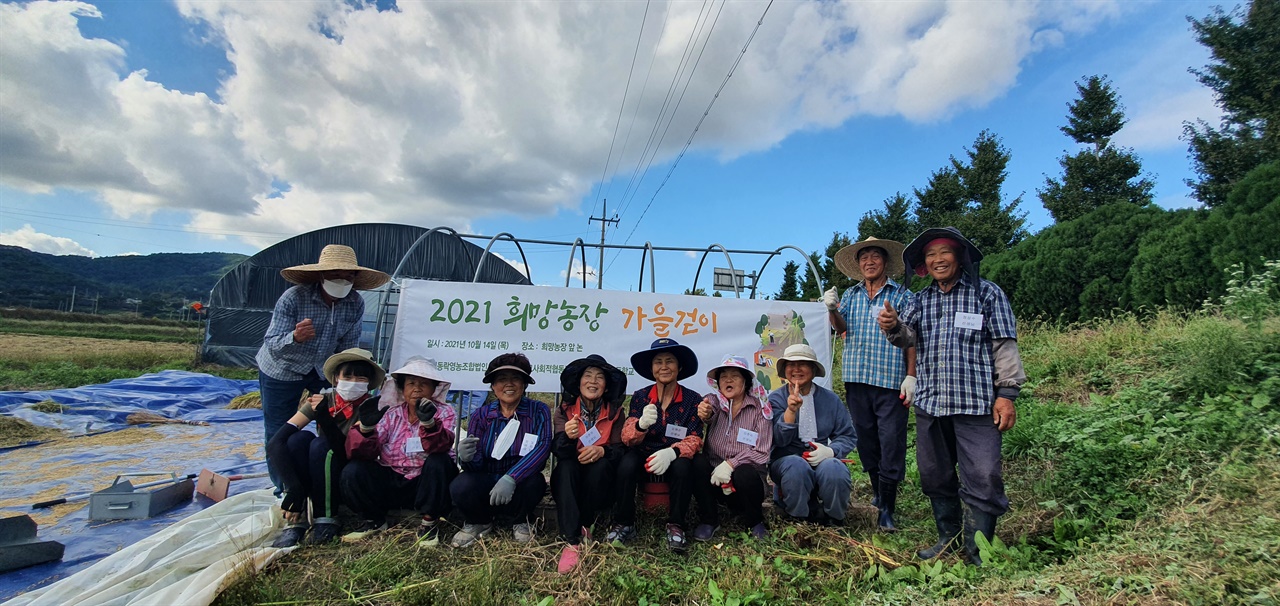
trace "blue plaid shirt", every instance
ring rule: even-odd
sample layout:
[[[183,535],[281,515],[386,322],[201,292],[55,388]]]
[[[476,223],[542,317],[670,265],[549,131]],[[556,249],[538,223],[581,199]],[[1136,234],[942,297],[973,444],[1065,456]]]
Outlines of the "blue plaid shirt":
[[[949,293],[942,292],[935,282],[919,293],[900,311],[900,322],[916,331],[918,389],[914,405],[934,416],[991,414],[995,396],[995,376],[991,342],[995,339],[1016,338],[1015,319],[1007,296],[997,285],[981,278],[975,286],[968,275],[963,275]],[[976,329],[955,327],[958,313],[973,314],[981,317],[981,327]]]
[[[889,279],[873,300],[869,297],[863,281],[845,291],[837,310],[845,320],[847,327],[842,359],[843,381],[847,383],[861,383],[889,389],[899,389],[906,374],[906,361],[904,351],[893,346],[880,329],[876,319],[886,300],[890,301],[895,309],[902,310],[912,298],[910,291]]]
[[[358,346],[364,312],[364,302],[360,294],[354,290],[331,306],[322,297],[320,284],[291,286],[277,301],[270,323],[256,357],[259,370],[268,376],[283,381],[300,381],[313,369],[323,378],[323,364],[332,354]],[[307,318],[311,319],[316,334],[314,338],[302,343],[294,342],[293,333],[297,323]]]
[[[542,471],[550,453],[552,438],[552,418],[548,405],[524,396],[518,404],[514,415],[510,420],[503,416],[500,403],[496,400],[473,412],[469,418],[467,435],[479,438],[475,459],[468,461],[458,460],[464,471],[511,475],[518,482]],[[492,452],[501,433],[510,422],[518,423],[519,431],[515,440],[500,459],[492,458]],[[529,451],[521,455],[527,439],[530,443]]]

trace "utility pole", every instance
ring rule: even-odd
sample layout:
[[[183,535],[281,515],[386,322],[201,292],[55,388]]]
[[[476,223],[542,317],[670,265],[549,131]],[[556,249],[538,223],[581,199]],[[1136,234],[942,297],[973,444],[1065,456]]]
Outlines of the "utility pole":
[[[76,286],[73,285],[73,292],[71,298],[70,304],[69,313],[74,313],[74,309],[76,294]]]
[[[603,202],[602,213],[602,217],[598,218],[593,216],[589,218],[589,223],[595,221],[601,222],[601,231],[599,263],[597,274],[597,288],[602,290],[602,283],[604,267],[604,255],[605,233],[607,225],[611,223],[616,224],[620,222],[616,213],[612,218],[608,218],[607,211],[607,199]],[[586,270],[585,266],[582,271]]]

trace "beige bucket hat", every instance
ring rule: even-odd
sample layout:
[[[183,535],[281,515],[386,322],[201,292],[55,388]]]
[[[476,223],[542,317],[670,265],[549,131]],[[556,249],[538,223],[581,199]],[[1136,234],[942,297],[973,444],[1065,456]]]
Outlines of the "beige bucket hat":
[[[858,253],[867,247],[878,247],[887,252],[885,275],[890,278],[902,275],[905,271],[903,259],[904,244],[894,241],[869,237],[863,240],[840,249],[834,257],[835,264],[840,271],[850,278],[861,281],[863,276],[857,261]]]
[[[359,348],[351,348],[328,357],[323,366],[323,371],[326,379],[332,385],[337,385],[337,368],[346,362],[360,361],[369,363],[374,371],[374,378],[369,381],[369,391],[377,389],[384,383],[386,374],[384,370],[373,358],[370,351]]]
[[[355,251],[350,246],[331,244],[322,249],[317,263],[294,266],[280,270],[281,276],[289,282],[297,284],[309,284],[321,281],[321,273],[328,271],[356,271],[356,276],[353,281],[353,289],[358,290],[366,290],[375,289],[387,283],[390,279],[389,275],[380,271],[358,265]]]
[[[776,361],[776,371],[779,377],[785,377],[785,371],[788,364],[793,361],[805,361],[810,362],[814,365],[815,371],[815,377],[822,377],[826,376],[826,370],[824,366],[818,359],[815,350],[809,345],[801,343],[788,346],[785,350],[783,356]]]

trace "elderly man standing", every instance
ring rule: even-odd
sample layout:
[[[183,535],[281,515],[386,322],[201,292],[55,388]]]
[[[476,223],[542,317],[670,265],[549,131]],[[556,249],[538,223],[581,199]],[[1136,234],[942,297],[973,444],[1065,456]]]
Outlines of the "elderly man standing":
[[[902,257],[903,245],[899,242],[871,237],[841,249],[834,258],[837,268],[847,276],[860,281],[837,300],[835,287],[823,294],[832,324],[838,333],[846,333],[842,364],[847,403],[858,437],[857,448],[863,469],[869,475],[873,496],[872,504],[879,508],[878,527],[883,532],[897,531],[894,519],[899,485],[905,477],[906,438],[909,412],[916,391],[915,349],[898,350],[885,339],[876,322],[879,312],[888,303],[899,309],[905,308],[912,297],[910,291],[891,279],[903,273]]]
[[[386,273],[358,265],[354,249],[343,245],[327,245],[321,252],[317,263],[294,266],[280,270],[281,276],[296,285],[285,291],[277,301],[261,347],[256,356],[265,429],[267,441],[297,411],[302,392],[306,390],[314,394],[330,386],[323,371],[324,361],[334,354],[358,346],[364,312],[364,301],[356,291],[376,289],[391,279]],[[272,473],[272,480],[279,490],[282,486]]]
[[[1002,479],[1001,434],[1014,426],[1016,416],[1014,402],[1025,379],[1017,347],[1015,320],[1007,296],[996,284],[978,277],[976,268],[983,254],[954,227],[928,229],[907,246],[903,256],[908,275],[931,276],[934,282],[899,311],[886,304],[877,320],[891,342],[900,347],[918,347],[920,386],[915,405],[917,422],[917,459],[923,492],[930,498],[939,536],[939,543],[916,554],[924,560],[950,552],[962,528],[961,506],[963,501],[964,548],[970,563],[982,565],[975,537],[980,532],[989,540],[993,539],[997,518],[1009,509]]]

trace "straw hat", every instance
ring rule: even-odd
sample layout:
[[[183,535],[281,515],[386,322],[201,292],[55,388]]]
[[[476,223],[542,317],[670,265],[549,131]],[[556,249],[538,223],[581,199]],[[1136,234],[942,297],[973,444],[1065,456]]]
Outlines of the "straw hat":
[[[846,246],[838,251],[834,258],[835,264],[840,271],[850,278],[861,281],[863,277],[858,261],[858,254],[863,250],[870,247],[880,248],[886,252],[886,265],[885,274],[888,278],[904,274],[904,265],[902,257],[904,249],[904,244],[894,241],[869,237],[859,242]]]
[[[794,344],[786,348],[782,357],[777,360],[776,365],[776,372],[780,377],[785,376],[785,371],[789,362],[796,361],[803,361],[812,363],[815,368],[815,377],[822,377],[826,376],[826,370],[824,366],[818,359],[815,351],[809,344]]]
[[[353,281],[353,289],[358,290],[368,290],[377,288],[387,283],[391,279],[386,273],[358,265],[355,251],[350,246],[331,244],[322,248],[318,263],[293,266],[281,270],[281,277],[294,284],[307,284],[320,282],[322,273],[328,271],[355,271],[356,275]]]
[[[375,375],[369,382],[369,390],[374,390],[381,386],[385,380],[385,371],[373,360],[371,352],[360,348],[351,348],[328,357],[323,366],[323,371],[326,379],[332,385],[337,385],[337,369],[344,363],[356,361],[366,362],[372,366]]]

